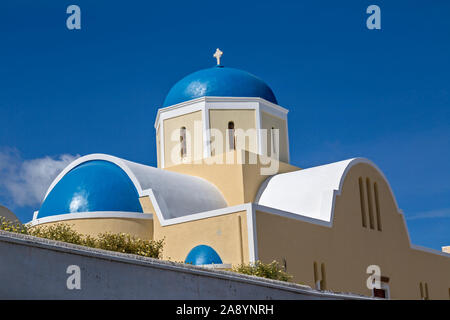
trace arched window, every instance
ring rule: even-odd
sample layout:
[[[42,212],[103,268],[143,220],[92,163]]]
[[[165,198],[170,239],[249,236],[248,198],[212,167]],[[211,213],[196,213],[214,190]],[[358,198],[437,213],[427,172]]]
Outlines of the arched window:
[[[277,153],[278,146],[277,145],[278,140],[277,138],[276,131],[275,127],[272,127],[271,130],[271,155],[276,155]]]
[[[228,124],[228,134],[229,146],[229,150],[234,150],[236,149],[235,142],[235,126],[233,121],[229,121]]]
[[[184,126],[180,128],[180,157],[183,158],[185,157],[187,152],[186,147],[186,126],[185,128]]]

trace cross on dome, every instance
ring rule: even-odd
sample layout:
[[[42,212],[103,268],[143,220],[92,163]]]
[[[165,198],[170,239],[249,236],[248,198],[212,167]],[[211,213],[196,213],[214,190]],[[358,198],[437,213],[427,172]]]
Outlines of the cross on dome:
[[[217,47],[216,51],[213,56],[214,57],[217,59],[217,65],[220,65],[220,61],[221,57],[223,54],[223,52],[218,48]]]

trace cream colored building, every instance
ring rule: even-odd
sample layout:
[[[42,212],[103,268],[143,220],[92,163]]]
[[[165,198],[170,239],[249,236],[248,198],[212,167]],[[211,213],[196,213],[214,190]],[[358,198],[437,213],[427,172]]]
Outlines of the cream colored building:
[[[63,221],[74,225],[81,233],[92,234],[108,231],[129,233],[145,239],[165,239],[163,258],[201,265],[229,266],[245,263],[278,261],[296,282],[320,289],[396,299],[450,299],[450,254],[412,245],[404,218],[386,178],[377,166],[368,159],[355,158],[316,167],[302,169],[289,163],[288,110],[279,105],[271,89],[261,80],[246,72],[218,65],[189,75],[181,80],[170,90],[163,107],[158,110],[155,124],[158,168],[135,163],[108,155],[94,154],[79,158],[62,171],[49,188],[41,207],[34,215],[31,225],[53,224]],[[376,288],[368,279],[375,272]]]

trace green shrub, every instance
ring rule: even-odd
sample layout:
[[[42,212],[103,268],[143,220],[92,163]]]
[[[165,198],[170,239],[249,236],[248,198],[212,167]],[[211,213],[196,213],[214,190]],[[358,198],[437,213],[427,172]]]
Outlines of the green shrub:
[[[160,258],[162,253],[163,245],[163,240],[155,241],[143,240],[129,235],[124,233],[116,234],[111,233],[107,232],[98,235],[96,242],[96,247],[102,249],[120,252],[127,253],[135,254],[147,257]]]
[[[70,225],[63,223],[58,223],[53,225],[47,226],[39,226],[28,228],[28,234],[33,236],[59,241],[75,244],[81,245],[85,245],[84,238],[81,234],[74,230]]]
[[[0,219],[0,230],[19,233],[54,240],[100,249],[119,252],[139,255],[147,257],[157,258],[161,258],[164,242],[164,240],[143,240],[124,233],[117,234],[108,232],[102,233],[95,237],[81,234],[75,230],[69,225],[65,223],[59,223],[48,226],[39,226],[29,227],[16,222],[11,222],[2,217]]]
[[[282,268],[276,260],[268,264],[262,263],[261,261],[257,261],[253,264],[241,264],[237,266],[233,267],[232,271],[244,274],[257,276],[266,278],[271,279],[285,281],[290,281],[292,278],[292,276],[286,273]]]

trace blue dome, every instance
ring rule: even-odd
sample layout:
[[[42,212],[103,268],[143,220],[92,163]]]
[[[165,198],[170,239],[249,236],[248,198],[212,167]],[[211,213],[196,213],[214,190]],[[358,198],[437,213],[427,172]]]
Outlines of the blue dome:
[[[222,264],[222,260],[215,250],[209,246],[205,245],[198,245],[191,250],[185,259],[185,263],[195,265],[221,264]]]
[[[142,208],[139,201],[139,195],[133,183],[126,173],[118,166],[110,162],[102,160],[94,160],[82,163],[68,172],[54,187],[47,196],[42,205],[39,211],[38,218],[54,215],[81,212],[109,211],[142,212]]]
[[[176,104],[193,99],[206,96],[233,97],[260,97],[273,103],[277,104],[276,98],[270,87],[260,79],[253,75],[247,72],[232,68],[228,68],[221,66],[217,66],[212,68],[201,70],[193,73],[183,78],[172,87],[167,96],[164,102],[164,107]]]

